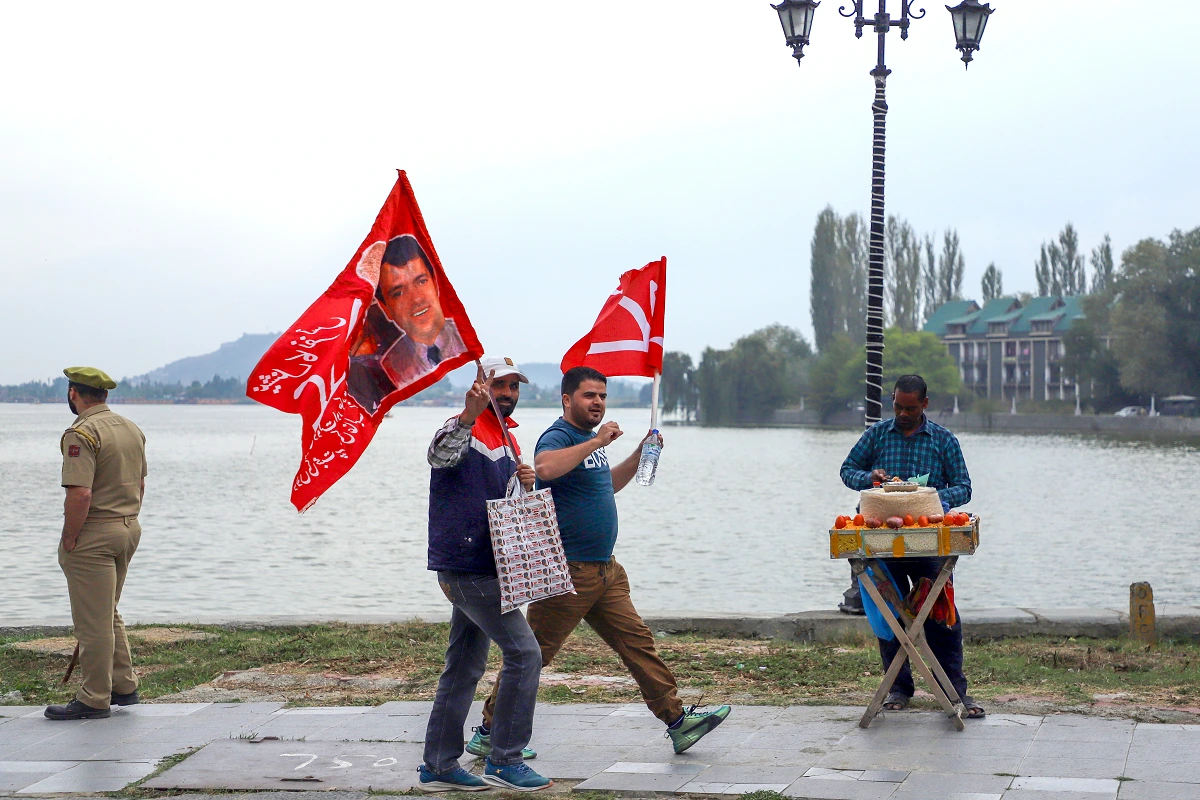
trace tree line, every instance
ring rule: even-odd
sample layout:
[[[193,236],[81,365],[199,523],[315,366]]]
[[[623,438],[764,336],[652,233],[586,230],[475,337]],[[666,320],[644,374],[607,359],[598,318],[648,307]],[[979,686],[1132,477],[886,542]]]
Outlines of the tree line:
[[[842,218],[832,207],[827,207],[818,215],[811,243],[810,307],[816,349],[821,352],[842,335],[854,343],[865,343],[867,304],[868,248],[869,229],[861,216],[854,212]],[[949,300],[961,299],[965,267],[965,258],[957,231],[951,227],[940,234],[918,233],[907,220],[889,215],[884,231],[884,323],[902,331],[918,331],[934,310]]]
[[[1200,229],[1172,233],[1166,241],[1146,238],[1124,252],[1117,267],[1109,234],[1087,253],[1082,246],[1076,228],[1068,221],[1054,239],[1041,243],[1031,271],[1038,295],[1080,296],[1084,313],[1064,335],[1064,370],[1078,379],[1082,394],[1102,410],[1147,399],[1150,393],[1200,395]],[[698,365],[685,352],[667,352],[664,358],[662,393],[665,410],[710,425],[766,422],[775,410],[804,403],[823,417],[858,407],[864,394],[868,228],[859,214],[840,215],[829,206],[819,214],[813,231],[810,309],[815,339],[811,345],[798,330],[778,323],[753,331],[725,349],[705,348]],[[920,234],[905,219],[889,216],[885,230],[885,385],[909,371],[924,375],[936,402],[945,404],[958,394],[962,408],[969,408],[975,398],[965,396],[957,367],[936,335],[919,331],[933,312],[946,302],[962,299],[966,257],[956,229]],[[981,302],[1006,296],[1002,271],[992,261],[981,274]],[[1036,295],[1031,292],[1017,292],[1023,304]]]

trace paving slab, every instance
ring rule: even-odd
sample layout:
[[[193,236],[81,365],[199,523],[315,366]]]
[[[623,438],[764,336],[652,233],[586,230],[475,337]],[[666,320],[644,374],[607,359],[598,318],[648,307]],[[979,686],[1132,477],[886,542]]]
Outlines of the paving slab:
[[[1124,760],[1116,760],[1084,758],[1030,758],[1026,757],[1016,771],[1020,776],[1066,778],[1113,779],[1126,774]],[[1200,771],[1200,765],[1196,765],[1196,769]]]
[[[352,789],[365,790],[406,791],[415,785],[422,749],[421,745],[378,742],[315,742],[264,741],[257,743],[242,739],[214,741],[192,756],[144,784],[147,788],[166,789],[224,789],[239,790],[320,788],[325,790]]]
[[[879,782],[861,782],[857,780],[831,780],[818,777],[802,777],[782,791],[785,796],[818,800],[886,800],[894,795],[898,788],[898,784]]]
[[[79,764],[21,789],[16,794],[94,793],[118,791],[152,773],[157,767],[157,761],[142,761],[116,762],[94,761]]]
[[[988,793],[999,794],[1005,791],[1014,779],[1008,776],[986,775],[971,775],[924,772],[913,772],[900,785],[893,797],[899,800],[903,797],[907,800],[936,798],[955,793]]]
[[[575,791],[599,790],[618,791],[639,791],[674,792],[693,779],[695,773],[679,774],[609,772],[604,771],[574,786]]]
[[[1119,787],[1120,782],[1116,780],[1075,778],[1067,777],[1020,777],[1012,779],[1011,788],[1015,790],[1028,790],[1061,793],[1066,792],[1073,792],[1116,795]]]
[[[1171,783],[1160,781],[1146,781],[1137,780],[1121,782],[1118,792],[1118,800],[1200,800],[1200,783]]]

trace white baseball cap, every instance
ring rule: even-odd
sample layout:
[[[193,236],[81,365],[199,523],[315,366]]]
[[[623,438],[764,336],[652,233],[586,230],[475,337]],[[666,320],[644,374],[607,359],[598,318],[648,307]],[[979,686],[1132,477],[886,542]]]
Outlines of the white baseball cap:
[[[494,377],[501,377],[511,375],[516,375],[520,382],[528,384],[529,380],[520,370],[511,358],[503,357],[485,356],[481,358],[480,362],[485,376],[491,376],[494,370]]]

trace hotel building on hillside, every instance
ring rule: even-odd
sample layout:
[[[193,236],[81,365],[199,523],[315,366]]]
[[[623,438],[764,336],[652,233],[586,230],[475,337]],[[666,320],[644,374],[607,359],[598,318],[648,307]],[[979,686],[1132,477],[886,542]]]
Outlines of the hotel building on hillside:
[[[981,397],[1008,400],[1074,400],[1076,389],[1073,377],[1064,373],[1061,364],[1063,353],[1063,336],[1074,320],[1083,316],[1079,297],[1071,296],[1032,297],[1024,306],[1016,297],[996,298],[981,307],[973,300],[951,301],[937,308],[922,329],[937,335],[946,345],[950,356],[958,366],[966,389]]]

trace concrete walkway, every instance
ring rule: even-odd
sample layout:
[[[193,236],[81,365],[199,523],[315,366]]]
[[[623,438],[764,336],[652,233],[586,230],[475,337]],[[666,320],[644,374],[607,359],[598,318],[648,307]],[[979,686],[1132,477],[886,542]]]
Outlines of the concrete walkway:
[[[1017,800],[1200,800],[1200,725],[1157,724],[1071,715],[1031,716],[993,714],[957,733],[939,712],[908,711],[880,716],[867,731],[856,727],[861,708],[738,706],[722,726],[684,754],[674,755],[661,724],[641,705],[542,705],[538,707],[533,745],[540,753],[533,767],[560,782],[558,789],[728,795],[769,788],[792,797],[849,800]],[[41,707],[0,707],[0,793],[22,796],[116,791],[155,772],[164,758],[193,753],[143,784],[147,788],[201,791],[238,790],[405,791],[414,785],[429,702],[391,702],[375,707],[284,708],[278,703],[212,704],[147,704],[116,710],[110,719],[67,723],[44,720]],[[463,764],[478,771],[479,764],[467,755]],[[468,722],[478,721],[478,703]]]

